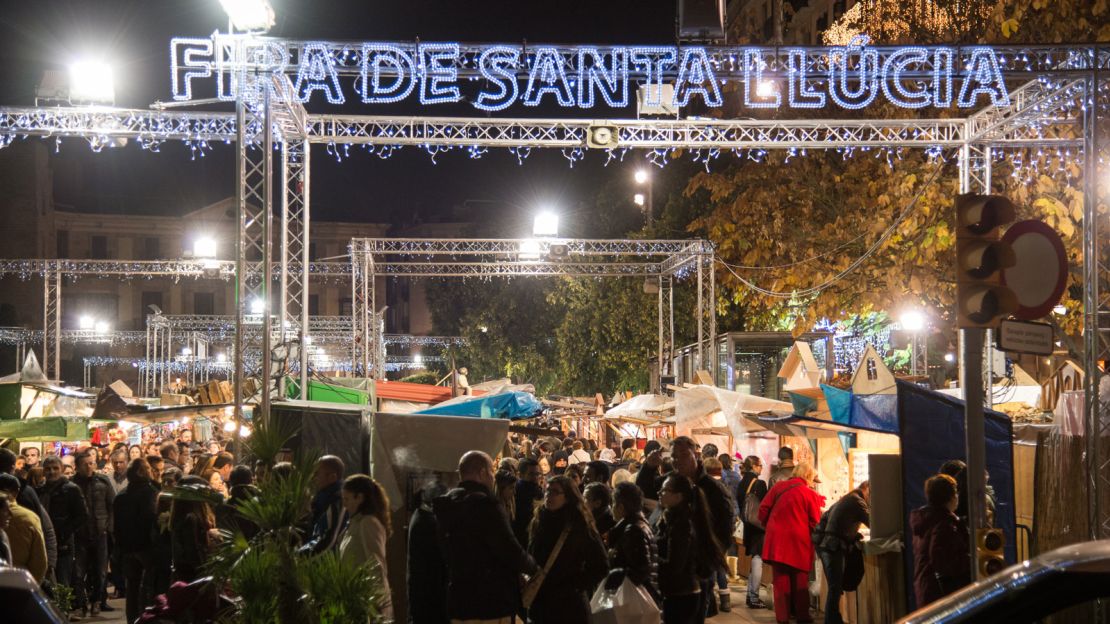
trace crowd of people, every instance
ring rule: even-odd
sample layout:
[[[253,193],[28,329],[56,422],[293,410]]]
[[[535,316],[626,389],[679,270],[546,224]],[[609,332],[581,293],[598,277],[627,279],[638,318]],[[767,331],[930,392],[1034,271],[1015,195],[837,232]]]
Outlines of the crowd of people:
[[[81,445],[60,455],[51,444],[45,453],[37,446],[25,446],[18,454],[0,447],[0,560],[25,569],[56,600],[62,587],[68,588],[71,622],[116,609],[108,603],[108,597],[125,598],[127,622],[133,622],[156,595],[165,593],[173,581],[194,581],[222,526],[219,517],[231,522],[235,516],[232,505],[171,500],[169,493],[178,484],[202,485],[220,499],[232,501],[250,487],[254,477],[248,466],[237,466],[233,455],[221,441],[194,442],[190,428],[179,428],[175,437],[147,439],[146,444]]]
[[[840,598],[860,584],[863,572],[860,529],[870,520],[870,485],[865,482],[826,509],[816,469],[783,446],[770,472],[756,454],[740,459],[687,437],[647,442],[641,450],[630,439],[618,450],[571,437],[512,438],[498,460],[474,450],[459,459],[457,485],[451,489],[438,479],[421,488],[407,530],[407,594],[409,622],[589,622],[591,596],[601,583],[614,589],[627,579],[644,590],[667,624],[699,623],[732,607],[728,582],[737,576],[738,547],[749,559],[746,608],[768,609],[760,594],[764,563],[771,566],[775,621],[811,622],[810,577],[818,560],[826,582],[825,622],[841,623]],[[180,436],[140,447],[81,448],[75,454],[41,456],[37,447],[0,452],[0,559],[26,569],[42,586],[72,588],[72,621],[110,609],[109,588],[125,599],[128,623],[175,581],[189,582],[203,576],[203,564],[225,528],[250,536],[257,530],[236,511],[236,502],[256,495],[253,472],[219,443],[195,444],[186,428]],[[339,457],[328,455],[316,460],[311,512],[302,530],[303,555],[333,551],[346,563],[375,563],[385,584],[380,613],[391,620],[393,591],[388,584],[387,543],[394,527],[387,490],[367,474],[349,474]],[[963,463],[950,462],[924,485],[929,504],[911,514],[915,590],[918,606],[936,600],[969,582],[967,520],[959,515]],[[173,499],[168,491],[189,484],[212,493],[214,499]]]

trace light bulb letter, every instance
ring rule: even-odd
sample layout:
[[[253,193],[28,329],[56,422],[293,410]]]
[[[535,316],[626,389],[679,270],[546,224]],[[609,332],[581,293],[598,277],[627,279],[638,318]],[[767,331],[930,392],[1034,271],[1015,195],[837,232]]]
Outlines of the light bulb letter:
[[[673,100],[673,104],[678,107],[688,106],[692,94],[700,94],[707,106],[718,107],[722,105],[723,101],[712,66],[705,48],[688,48],[683,51],[682,59],[679,65]]]
[[[608,55],[610,61],[607,67],[605,61],[606,55],[596,48],[586,47],[578,49],[578,105],[583,108],[592,108],[595,100],[595,89],[600,91],[603,98],[610,107],[620,108],[628,106],[628,63],[626,49],[618,47],[612,48]]]
[[[513,48],[506,46],[494,46],[483,51],[479,58],[479,71],[482,77],[498,90],[491,92],[481,91],[473,104],[478,109],[488,111],[498,111],[509,107],[516,101],[519,95],[519,87],[515,70],[519,66],[520,52]]]
[[[418,51],[420,78],[420,104],[431,104],[457,102],[462,98],[457,84],[458,74],[457,62],[460,55],[460,46],[456,43],[419,44]]]
[[[301,52],[297,78],[293,88],[300,102],[307,102],[316,90],[322,90],[330,104],[342,104],[345,100],[339,81],[335,60],[327,44],[323,43],[307,43]]]
[[[978,96],[982,94],[988,95],[993,106],[1009,106],[1010,102],[996,55],[990,48],[981,47],[973,49],[961,87],[957,102],[958,107],[967,108],[975,106]]]
[[[360,79],[362,103],[390,103],[402,100],[410,95],[414,89],[416,78],[415,64],[411,55],[397,46],[388,44],[364,43],[361,48]],[[383,77],[393,79],[387,84],[383,84]]]
[[[763,51],[757,48],[746,48],[743,54],[744,64],[743,68],[744,74],[744,98],[745,106],[752,108],[778,108],[781,103],[781,94],[777,91],[761,97],[758,92],[760,84],[764,82],[763,73],[768,64],[763,57]],[[759,100],[754,98],[763,97]]]
[[[548,93],[554,94],[559,105],[565,107],[572,107],[575,103],[575,98],[566,75],[565,62],[559,50],[553,47],[540,47],[535,50],[527,86],[524,95],[524,105],[529,106],[536,106],[540,104],[543,96]]]

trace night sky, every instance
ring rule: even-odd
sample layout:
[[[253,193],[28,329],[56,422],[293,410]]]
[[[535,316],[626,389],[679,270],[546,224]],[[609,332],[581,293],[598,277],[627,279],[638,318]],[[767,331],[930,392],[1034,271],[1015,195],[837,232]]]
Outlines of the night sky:
[[[604,167],[605,153],[593,153],[571,169],[559,150],[535,150],[522,167],[507,150],[492,150],[479,160],[472,160],[462,150],[440,155],[436,166],[422,149],[406,148],[387,161],[355,148],[341,164],[318,145],[313,152],[311,199],[315,219],[405,223],[417,218],[424,221],[449,220],[454,207],[475,199],[457,217],[468,220],[515,216],[514,211],[531,211],[543,203],[558,207],[571,230],[574,211],[590,210],[595,191],[611,176],[632,174],[632,163]],[[672,0],[563,0],[559,2],[450,0],[369,1],[273,0],[278,25],[269,34],[286,38],[373,41],[401,40],[528,43],[673,44],[675,4]],[[46,68],[63,69],[71,59],[90,54],[104,55],[114,65],[117,106],[147,108],[154,100],[170,100],[169,41],[174,36],[204,37],[228,24],[218,0],[4,0],[0,36],[0,105],[32,105],[34,89]],[[203,157],[193,157],[181,143],[167,143],[156,155],[133,146],[93,155],[83,140],[67,139],[55,161],[57,203],[83,211],[182,214],[233,194],[234,164],[230,147],[219,145]],[[421,114],[413,96],[408,104],[391,108],[359,104],[338,109],[315,100],[307,106],[311,112],[357,112],[363,114]],[[574,109],[538,111],[547,116],[631,117],[635,110],[614,111],[600,107],[591,113]],[[468,105],[426,106],[423,115],[440,116],[484,114]],[[537,109],[508,109],[502,116],[537,116]],[[225,104],[207,110],[232,110]]]

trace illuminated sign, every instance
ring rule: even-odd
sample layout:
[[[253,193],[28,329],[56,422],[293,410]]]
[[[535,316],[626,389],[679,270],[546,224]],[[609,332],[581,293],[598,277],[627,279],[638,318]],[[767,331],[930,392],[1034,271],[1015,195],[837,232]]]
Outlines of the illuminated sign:
[[[820,108],[832,106],[855,111],[881,101],[905,108],[979,106],[982,99],[997,107],[1010,105],[998,54],[990,47],[867,47],[862,39],[844,47],[802,48],[635,46],[520,46],[496,44],[478,46],[455,43],[360,43],[302,42],[217,34],[208,39],[175,38],[171,43],[171,72],[174,100],[192,100],[195,86],[203,80],[214,84],[217,99],[253,98],[262,89],[287,89],[279,95],[306,102],[388,104],[414,96],[424,105],[465,102],[482,111],[500,111],[517,104],[591,108],[603,101],[608,108],[628,108],[642,86],[645,105],[681,107],[696,103],[715,108],[724,105],[728,82],[737,83],[745,108]],[[288,86],[261,78],[272,74],[288,75]],[[664,92],[672,101],[660,102]]]

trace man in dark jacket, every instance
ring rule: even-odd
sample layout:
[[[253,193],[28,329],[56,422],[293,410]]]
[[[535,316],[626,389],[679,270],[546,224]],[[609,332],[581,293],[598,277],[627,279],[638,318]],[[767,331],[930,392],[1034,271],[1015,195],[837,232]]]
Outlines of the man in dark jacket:
[[[42,462],[44,475],[46,482],[39,493],[43,505],[46,509],[54,526],[58,547],[58,558],[55,573],[58,584],[74,587],[75,542],[78,531],[86,524],[88,515],[83,495],[80,488],[63,475],[63,466],[59,456],[48,456]]]
[[[786,446],[782,446],[779,450],[777,455],[779,462],[778,466],[774,468],[769,478],[769,488],[771,488],[780,481],[791,479],[795,465],[793,448]]]
[[[302,553],[320,553],[338,547],[339,538],[346,520],[346,514],[343,508],[340,491],[345,470],[345,466],[339,457],[332,455],[326,455],[317,460],[314,479],[318,491],[311,502],[312,522],[309,539],[301,549]]]
[[[654,509],[659,497],[659,491],[662,480],[662,470],[663,460],[661,444],[655,440],[649,440],[644,446],[644,460],[640,469],[637,473],[635,482],[644,494],[644,498],[652,502],[649,507],[649,511]]]
[[[856,489],[845,495],[827,511],[827,520],[816,548],[821,560],[827,584],[827,594],[825,608],[826,624],[843,624],[840,610],[840,599],[844,589],[844,576],[846,559],[850,554],[855,557],[858,553],[859,529],[861,525],[869,526],[870,485],[866,480]]]
[[[76,473],[72,481],[81,489],[88,513],[87,520],[76,536],[75,563],[75,603],[78,608],[95,616],[103,609],[110,611],[115,609],[107,605],[104,582],[107,572],[109,555],[108,550],[108,533],[113,525],[112,519],[115,490],[109,476],[96,471],[96,458],[93,451],[85,451],[78,455],[76,461]]]
[[[514,537],[507,518],[493,493],[494,481],[494,466],[491,458],[481,451],[468,451],[459,461],[460,486],[435,500],[433,505],[440,542],[448,566],[448,614],[452,620],[493,620],[512,617],[521,610],[520,579],[522,574],[534,574],[537,570],[536,564]]]
[[[49,514],[39,498],[34,488],[24,480],[18,477],[20,482],[21,489],[17,497],[17,504],[37,514],[41,523],[47,550],[48,570],[48,577],[52,574],[56,566],[58,554],[56,534]],[[0,448],[0,472],[13,475],[17,456],[10,449]],[[23,450],[33,450],[36,462],[38,461],[38,449],[31,447]],[[30,454],[24,455],[29,458]]]
[[[154,574],[152,568],[152,559],[155,533],[157,529],[157,502],[158,490],[153,481],[150,467],[145,459],[140,458],[131,461],[126,472],[128,485],[116,496],[113,505],[113,529],[114,543],[121,556],[126,588],[126,622],[134,622],[146,605],[153,604],[153,593]]]
[[[447,488],[442,483],[436,481],[423,488],[419,494],[419,505],[412,515],[409,523],[407,557],[407,585],[409,612],[409,623],[414,624],[445,624],[449,621],[447,605],[447,569],[437,535],[437,522],[432,509],[433,501],[447,492]]]
[[[709,573],[701,581],[703,599],[705,603],[705,613],[712,617],[718,610],[718,603],[713,598],[714,594],[713,587],[718,567],[724,567],[723,553],[732,538],[734,518],[732,511],[732,503],[722,484],[707,473],[697,453],[697,446],[693,439],[686,436],[680,436],[671,441],[672,456],[674,461],[674,471],[690,480],[704,496],[713,540],[717,543],[715,548],[705,547],[707,536],[698,536],[702,547],[697,550],[704,560],[699,561],[699,570]],[[711,560],[709,553],[721,552],[720,561]],[[727,607],[727,598],[721,598],[721,604]]]
[[[761,584],[763,567],[762,552],[765,532],[763,528],[745,520],[743,528],[743,542],[746,554],[752,558],[749,571],[746,603],[749,608],[756,609],[768,608],[761,600],[759,594]],[[748,496],[754,497],[757,507],[769,490],[766,482],[759,478],[763,468],[762,459],[756,455],[749,455],[744,460],[742,478],[737,488],[738,506],[743,516]]]
[[[244,517],[240,511],[238,506],[241,502],[258,496],[259,490],[253,485],[254,479],[253,473],[249,466],[241,465],[234,467],[230,472],[226,481],[229,488],[227,500],[216,507],[214,513],[218,527],[231,532],[239,531],[249,540],[259,532],[259,527],[252,521]]]
[[[544,479],[538,461],[526,458],[517,463],[520,477],[516,485],[515,494],[515,514],[512,520],[513,532],[519,544],[523,547],[527,547],[529,527],[533,519],[536,506],[543,498],[543,487]]]

